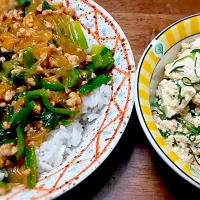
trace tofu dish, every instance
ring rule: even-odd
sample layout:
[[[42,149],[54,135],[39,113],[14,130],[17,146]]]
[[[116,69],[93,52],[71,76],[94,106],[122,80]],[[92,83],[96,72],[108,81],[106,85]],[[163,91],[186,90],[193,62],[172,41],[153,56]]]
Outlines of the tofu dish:
[[[173,151],[183,160],[187,163],[195,170],[200,173],[200,38],[197,38],[196,40],[190,43],[182,43],[182,47],[180,52],[179,52],[176,60],[169,64],[165,66],[164,76],[163,80],[159,84],[156,93],[156,97],[155,101],[151,102],[151,106],[153,114],[153,117],[157,127],[160,131],[161,135],[166,139],[167,143],[171,146]]]
[[[69,7],[65,7],[62,2],[50,3],[45,0],[0,0],[0,111],[1,115],[0,122],[0,194],[2,195],[8,192],[14,185],[23,184],[30,188],[34,188],[40,175],[51,171],[61,165],[68,155],[79,146],[83,138],[84,127],[99,117],[102,109],[107,106],[111,98],[111,87],[109,83],[112,77],[110,71],[114,63],[113,51],[108,48],[104,45],[92,45],[90,49],[80,22],[75,17],[75,10]]]

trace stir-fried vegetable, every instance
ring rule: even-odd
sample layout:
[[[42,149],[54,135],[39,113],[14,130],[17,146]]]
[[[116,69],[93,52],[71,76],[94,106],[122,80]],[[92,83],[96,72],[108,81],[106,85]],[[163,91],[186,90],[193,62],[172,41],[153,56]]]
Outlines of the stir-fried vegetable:
[[[63,84],[62,84],[58,81],[52,83],[48,81],[45,81],[43,78],[40,83],[42,84],[40,85],[46,89],[47,89],[54,91],[58,91],[66,89],[65,88]]]
[[[19,122],[25,119],[32,110],[34,108],[35,104],[33,101],[31,102],[25,107],[21,109],[13,115],[9,122],[14,125],[18,124]]]
[[[30,188],[34,188],[36,184],[37,174],[37,165],[36,156],[35,149],[33,148],[26,148],[25,151],[25,163],[26,169],[30,169],[31,171],[29,175],[28,176],[28,187]]]
[[[42,10],[44,11],[45,10],[49,10],[50,9],[51,11],[52,8],[46,0],[44,0],[42,6]]]
[[[32,0],[18,0],[18,4],[21,6],[29,5],[31,1]]]
[[[151,103],[152,111],[157,112],[162,120],[166,120],[167,118],[165,112],[161,109],[159,104],[153,101]]]
[[[33,48],[32,47],[28,47],[28,48],[24,50],[23,55],[23,60],[25,69],[26,68],[31,68],[34,63],[35,63],[35,59],[33,53]]]
[[[30,108],[34,107],[33,103],[29,101],[32,99],[38,97],[40,97],[45,108],[53,113],[67,115],[71,115],[76,114],[80,111],[78,110],[72,110],[64,108],[56,108],[51,105],[48,100],[47,93],[48,92],[44,89],[38,89],[40,90],[29,91],[25,96],[25,105],[27,105],[27,112],[30,112]]]
[[[86,39],[82,30],[81,25],[79,21],[71,21],[69,25],[71,34],[73,39],[78,45],[79,47],[83,49],[87,49],[88,47],[88,45]]]
[[[79,93],[83,95],[86,94],[99,87],[103,84],[107,84],[111,79],[111,77],[109,76],[108,76],[103,75],[99,76],[87,83],[83,85],[78,89]]]

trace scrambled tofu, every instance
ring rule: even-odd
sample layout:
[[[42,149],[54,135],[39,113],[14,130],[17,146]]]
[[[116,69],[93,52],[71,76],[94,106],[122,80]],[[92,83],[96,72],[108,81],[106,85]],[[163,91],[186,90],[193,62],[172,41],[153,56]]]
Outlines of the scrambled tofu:
[[[193,87],[189,86],[185,86],[182,82],[183,81],[177,81],[167,80],[165,79],[161,81],[158,87],[156,94],[159,99],[158,103],[161,105],[161,109],[163,109],[166,114],[167,117],[169,118],[175,115],[176,114],[180,114],[184,109],[192,98],[193,98],[196,93],[196,91]]]

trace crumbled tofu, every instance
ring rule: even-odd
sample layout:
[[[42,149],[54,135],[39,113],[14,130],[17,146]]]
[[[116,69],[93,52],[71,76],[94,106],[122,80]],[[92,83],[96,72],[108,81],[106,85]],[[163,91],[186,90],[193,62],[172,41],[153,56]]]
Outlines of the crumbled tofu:
[[[190,153],[189,155],[189,148],[185,147],[186,148],[182,148],[179,146],[175,146],[177,147],[173,147],[172,149],[179,157],[180,155],[181,160],[182,159],[187,163],[191,163],[193,161],[193,157]]]
[[[45,21],[45,25],[46,27],[51,29],[52,27],[52,26],[49,22]]]
[[[185,58],[182,60],[178,62],[175,62],[183,57],[189,55],[191,50],[190,51],[189,49],[188,54],[182,54],[178,59],[171,63],[166,65],[165,68],[165,76],[171,79],[176,80],[180,80],[184,77],[190,78],[189,79],[193,82],[199,81],[198,80],[198,78],[195,73],[195,60],[189,57]],[[180,66],[182,66],[184,67],[178,68],[178,71],[174,70],[176,68]]]
[[[162,120],[156,112],[154,112],[153,115],[156,125],[158,128],[159,129],[165,132],[166,131],[167,131],[172,134],[174,134],[175,130],[176,131],[178,124],[178,123],[175,119],[169,120]]]
[[[196,40],[191,43],[192,47],[192,49],[196,49],[200,48],[200,38],[197,38]]]
[[[182,50],[190,49],[191,48],[191,44],[189,43],[182,43]]]
[[[188,113],[185,117],[185,119],[193,124],[194,124],[195,128],[196,127],[200,126],[200,116],[192,116],[191,113]]]
[[[160,101],[159,102],[167,117],[170,118],[176,114],[180,114],[184,109],[192,98],[193,98],[196,93],[195,89],[193,87],[189,86],[185,86],[182,82],[183,81],[177,81],[177,84],[175,81],[163,79],[159,84],[158,89],[155,94],[159,97]],[[183,99],[181,100],[178,98],[179,94],[179,89],[177,85],[178,84],[179,84],[181,88],[181,92],[180,95]]]
[[[199,93],[195,93],[197,94],[192,98],[192,102],[197,105],[200,105],[200,94]]]
[[[47,15],[52,14],[53,11],[49,9],[50,10],[46,10],[42,11],[42,15]]]

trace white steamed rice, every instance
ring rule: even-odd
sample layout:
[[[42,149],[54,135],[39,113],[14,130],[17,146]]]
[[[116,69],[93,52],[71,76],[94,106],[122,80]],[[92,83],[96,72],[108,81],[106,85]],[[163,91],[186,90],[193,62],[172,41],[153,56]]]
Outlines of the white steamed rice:
[[[48,140],[43,143],[36,151],[38,172],[41,174],[42,173],[48,172],[61,165],[66,157],[71,154],[74,149],[78,147],[83,138],[84,129],[84,125],[88,122],[92,122],[100,116],[100,111],[108,104],[111,97],[111,87],[108,85],[103,85],[95,90],[88,96],[83,97],[82,116],[73,121],[70,125],[66,127],[61,125],[60,128],[55,130],[50,133]],[[0,180],[1,178],[1,171],[0,173]]]

